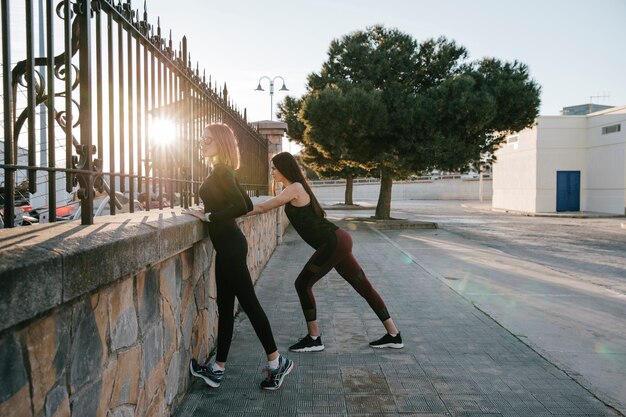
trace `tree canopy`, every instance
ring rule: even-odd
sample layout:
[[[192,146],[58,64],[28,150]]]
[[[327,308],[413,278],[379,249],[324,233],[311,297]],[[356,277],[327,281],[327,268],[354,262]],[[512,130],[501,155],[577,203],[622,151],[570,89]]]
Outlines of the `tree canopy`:
[[[508,63],[491,57],[469,62],[466,49],[447,38],[429,39],[419,43],[408,34],[381,26],[373,26],[364,31],[356,31],[331,42],[327,58],[320,71],[309,75],[306,94],[300,99],[292,99],[296,131],[305,146],[314,147],[324,158],[378,170],[381,176],[381,188],[376,217],[389,219],[392,181],[396,178],[436,168],[447,170],[461,169],[480,160],[482,154],[492,155],[508,132],[520,130],[533,124],[538,114],[540,87],[530,76],[527,66],[517,61]]]

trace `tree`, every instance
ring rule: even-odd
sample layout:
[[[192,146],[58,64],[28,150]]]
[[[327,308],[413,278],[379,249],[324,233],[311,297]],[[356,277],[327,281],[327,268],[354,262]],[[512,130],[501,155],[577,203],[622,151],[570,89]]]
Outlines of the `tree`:
[[[508,131],[521,129],[532,124],[538,113],[540,88],[530,77],[526,66],[518,62],[506,63],[490,58],[475,62],[468,62],[466,49],[444,38],[426,40],[420,44],[410,36],[394,29],[375,26],[363,31],[356,31],[330,43],[327,60],[320,71],[309,75],[306,94],[302,99],[297,117],[303,142],[313,144],[320,153],[363,166],[373,166],[380,172],[381,186],[375,218],[386,219],[390,217],[392,179],[436,168],[457,169],[479,161],[482,153],[492,153],[500,145]]]
[[[322,178],[342,178],[346,179],[346,186],[344,200],[344,204],[349,205],[353,205],[353,181],[356,177],[368,175],[373,166],[370,164],[362,164],[347,160],[340,156],[340,151],[333,148],[332,144],[321,145],[322,140],[317,143],[309,140],[304,134],[306,127],[299,116],[302,109],[302,100],[287,96],[283,102],[279,105],[278,117],[287,123],[288,127],[289,137],[301,145],[303,148],[301,152],[302,156],[301,160],[305,165],[313,170],[316,174]]]

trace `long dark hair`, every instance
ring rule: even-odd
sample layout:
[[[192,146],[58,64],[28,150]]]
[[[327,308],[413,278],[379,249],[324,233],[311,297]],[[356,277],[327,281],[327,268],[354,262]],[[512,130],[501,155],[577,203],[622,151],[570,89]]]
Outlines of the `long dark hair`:
[[[303,175],[299,165],[293,155],[288,152],[282,152],[275,155],[272,159],[274,166],[287,180],[293,183],[297,182],[301,184],[309,195],[314,212],[322,217],[326,216],[325,212],[322,208],[312,191]]]

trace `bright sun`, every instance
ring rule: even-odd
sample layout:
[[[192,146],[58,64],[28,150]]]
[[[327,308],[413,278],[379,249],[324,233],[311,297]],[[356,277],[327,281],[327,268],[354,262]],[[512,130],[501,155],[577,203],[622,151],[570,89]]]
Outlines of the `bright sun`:
[[[176,135],[176,126],[171,120],[163,118],[156,118],[152,120],[150,127],[150,137],[152,142],[156,145],[165,145],[173,141]]]

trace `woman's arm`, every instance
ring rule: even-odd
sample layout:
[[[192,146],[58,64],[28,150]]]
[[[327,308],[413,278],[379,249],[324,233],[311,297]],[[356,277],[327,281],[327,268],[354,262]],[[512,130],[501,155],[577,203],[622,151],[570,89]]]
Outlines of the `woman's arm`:
[[[292,183],[283,189],[280,194],[273,198],[263,202],[259,204],[255,204],[253,210],[247,213],[247,216],[264,213],[272,209],[279,207],[288,203],[296,199],[300,196],[302,192],[306,193],[306,192],[300,183]]]

